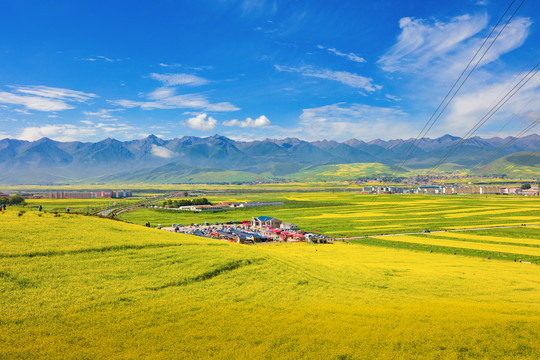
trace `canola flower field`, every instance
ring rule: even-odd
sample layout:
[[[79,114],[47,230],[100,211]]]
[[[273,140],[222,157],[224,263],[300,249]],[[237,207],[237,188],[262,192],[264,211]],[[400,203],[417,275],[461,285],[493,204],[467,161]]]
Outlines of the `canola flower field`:
[[[419,358],[442,359],[536,359],[540,351],[538,336],[540,332],[540,269],[537,265],[341,242],[325,245],[300,243],[248,246],[163,231],[128,223],[72,214],[57,214],[10,209],[0,214],[0,358],[48,359],[67,358],[103,359],[178,358],[207,359],[410,359]],[[532,227],[471,232],[477,241],[486,240],[500,247],[507,233],[533,246],[538,238]],[[457,240],[448,233],[439,239]]]

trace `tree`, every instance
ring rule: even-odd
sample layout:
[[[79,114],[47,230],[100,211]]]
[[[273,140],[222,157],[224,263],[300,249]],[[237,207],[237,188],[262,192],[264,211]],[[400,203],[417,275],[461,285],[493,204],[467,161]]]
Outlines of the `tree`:
[[[18,195],[14,195],[9,199],[9,203],[12,205],[23,205],[25,204],[25,200],[22,196]]]
[[[6,205],[10,204],[10,201],[8,197],[2,196],[4,197],[0,197],[0,205],[6,204]]]
[[[522,190],[527,190],[531,188],[531,184],[529,183],[524,183],[526,184],[522,184],[521,187]]]

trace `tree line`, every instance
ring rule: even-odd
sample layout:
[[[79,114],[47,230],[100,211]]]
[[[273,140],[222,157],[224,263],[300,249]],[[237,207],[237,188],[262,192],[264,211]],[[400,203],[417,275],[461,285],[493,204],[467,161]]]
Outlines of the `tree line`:
[[[197,205],[212,205],[212,204],[207,198],[201,197],[203,198],[196,198],[192,200],[187,199],[173,200],[169,199],[164,201],[163,206],[174,207],[186,206]]]

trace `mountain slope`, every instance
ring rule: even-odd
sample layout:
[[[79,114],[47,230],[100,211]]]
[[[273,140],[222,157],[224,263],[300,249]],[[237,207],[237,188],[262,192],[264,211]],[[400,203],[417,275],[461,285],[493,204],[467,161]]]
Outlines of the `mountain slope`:
[[[59,142],[45,138],[33,142],[9,139],[0,140],[0,170],[6,183],[14,184],[61,183],[103,178],[116,181],[122,177],[136,181],[161,182],[198,181],[202,182],[231,181],[242,181],[249,179],[317,178],[317,171],[322,172],[320,178],[330,178],[333,170],[335,178],[371,176],[381,174],[389,174],[388,169],[398,163],[414,144],[415,139],[375,140],[368,142],[352,139],[342,142],[324,140],[310,142],[295,138],[269,139],[258,141],[237,141],[218,135],[203,138],[191,136],[167,140],[151,135],[144,139],[121,141],[109,138],[95,143],[71,142]],[[431,168],[440,159],[452,149],[456,150],[437,170],[442,172],[454,170],[465,171],[484,159],[488,158],[509,141],[514,141],[499,156],[503,157],[515,153],[540,149],[540,135],[533,134],[519,139],[507,138],[486,139],[475,137],[465,140],[447,135],[435,139],[425,138],[419,140],[417,147],[405,164],[408,169],[418,171]],[[483,173],[504,172],[508,164],[503,163],[484,168]],[[519,158],[509,158],[508,162],[520,165]],[[207,177],[200,175],[206,172],[213,175]]]

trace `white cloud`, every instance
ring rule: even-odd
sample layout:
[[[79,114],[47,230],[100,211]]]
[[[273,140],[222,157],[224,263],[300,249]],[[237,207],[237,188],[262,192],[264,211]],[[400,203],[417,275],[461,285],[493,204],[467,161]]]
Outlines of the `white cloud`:
[[[508,74],[504,75],[500,74],[498,81],[488,84],[484,84],[466,92],[460,93],[449,106],[448,114],[434,130],[435,133],[440,134],[446,129],[451,128],[456,135],[462,135],[471,128],[478,122],[503,98],[526,73],[519,74]],[[540,103],[536,100],[540,91],[540,78],[537,74],[522,88],[498,111],[486,122],[486,126],[480,129],[478,133],[484,133],[489,130],[484,129],[505,123],[510,119],[516,115],[521,115],[528,112],[540,112]],[[520,125],[516,120],[514,125]],[[514,91],[520,87],[518,86]]]
[[[199,77],[195,75],[182,73],[178,74],[163,74],[151,73],[150,77],[161,82],[167,86],[186,85],[196,86],[201,85],[207,84],[209,81],[206,79]]]
[[[62,124],[60,125],[46,125],[38,127],[30,127],[24,128],[17,138],[23,140],[34,141],[46,137],[59,141],[70,141],[98,134],[96,128],[86,127],[80,127],[69,124]]]
[[[215,128],[217,124],[217,120],[209,116],[207,120],[206,121],[207,115],[207,114],[202,113],[196,116],[197,117],[190,118],[186,121],[186,125],[191,128],[198,130],[205,131],[211,131]]]
[[[74,107],[61,100],[50,99],[41,97],[33,96],[23,96],[7,92],[0,92],[0,103],[15,105],[21,105],[31,110],[44,111],[60,111],[74,108]]]
[[[414,127],[409,125],[410,119],[408,115],[399,109],[378,107],[360,104],[352,104],[338,103],[320,107],[304,109],[300,117],[300,123],[304,137],[312,139],[325,139],[346,140],[354,137],[359,139],[370,140],[374,138],[390,139],[393,138],[402,138],[413,135],[415,131]]]
[[[167,159],[178,155],[178,154],[164,147],[161,147],[157,145],[153,144],[152,144],[151,148],[151,152],[154,156]]]
[[[372,83],[373,79],[369,78],[345,71],[334,71],[327,69],[317,69],[311,66],[305,66],[297,68],[288,66],[275,65],[276,69],[281,72],[294,72],[301,73],[303,76],[319,78],[336,81],[354,88],[359,88],[369,92],[373,92],[382,88],[381,86]]]
[[[56,88],[44,86],[9,86],[15,92],[4,92],[0,91],[0,103],[23,106],[28,109],[40,111],[60,111],[75,108],[68,102],[83,102],[96,97],[98,95],[68,89]]]
[[[109,124],[101,123],[95,124],[90,121],[83,120],[79,121],[85,125],[83,126],[79,126],[71,124],[49,124],[41,126],[34,126],[23,128],[15,138],[23,140],[34,141],[44,137],[47,137],[59,141],[65,141],[86,140],[91,137],[97,136],[101,136],[104,134],[110,134],[125,135],[130,131],[135,129],[134,127],[127,124]]]
[[[318,48],[323,50],[327,50],[329,52],[341,57],[345,57],[350,60],[359,63],[363,63],[367,61],[363,58],[354,53],[350,52],[351,53],[344,53],[334,48],[328,48],[321,45],[317,45]]]
[[[237,107],[229,102],[211,103],[203,94],[191,94],[175,95],[175,89],[167,87],[161,87],[148,94],[148,98],[154,101],[143,101],[121,100],[109,101],[113,104],[127,108],[132,108],[139,107],[144,110],[161,109],[177,109],[181,108],[194,109],[202,109],[208,111],[224,112],[241,110]]]
[[[225,126],[239,126],[243,128],[254,127],[264,127],[270,125],[270,121],[269,120],[265,115],[262,115],[255,119],[253,119],[248,117],[246,120],[242,121],[235,119],[228,121],[224,121],[223,124]]]

